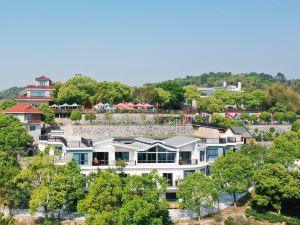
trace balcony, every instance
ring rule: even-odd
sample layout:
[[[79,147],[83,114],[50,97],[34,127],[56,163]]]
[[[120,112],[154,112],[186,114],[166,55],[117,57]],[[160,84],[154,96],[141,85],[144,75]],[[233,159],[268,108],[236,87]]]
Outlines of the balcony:
[[[196,159],[179,159],[179,165],[197,165],[198,164],[198,160]]]
[[[92,147],[92,143],[91,140],[82,138],[81,139],[80,141],[67,141],[64,137],[54,136],[44,135],[40,135],[39,138],[40,141],[45,141],[53,143],[53,144],[58,143],[63,143],[65,147],[72,148],[83,148]]]
[[[228,143],[235,143],[236,142],[236,138],[234,137],[228,137],[227,140]]]
[[[94,159],[92,162],[92,166],[117,166],[119,161],[120,160],[108,160]],[[136,164],[136,160],[127,160],[129,161],[125,161],[125,165],[128,166],[135,166]]]

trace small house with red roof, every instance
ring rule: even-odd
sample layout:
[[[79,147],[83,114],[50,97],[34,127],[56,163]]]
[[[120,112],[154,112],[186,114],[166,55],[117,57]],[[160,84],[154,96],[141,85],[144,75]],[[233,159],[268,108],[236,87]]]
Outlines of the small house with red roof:
[[[39,139],[39,137],[41,134],[41,117],[43,113],[29,104],[18,104],[4,111],[4,114],[8,115],[12,115],[20,120],[21,123],[27,128],[28,132],[34,139],[35,143],[38,143]]]
[[[39,106],[40,104],[44,104],[49,105],[49,103],[53,101],[53,97],[52,96],[53,92],[55,89],[52,83],[51,79],[45,76],[40,76],[35,79],[35,84],[29,85],[27,85],[25,89],[20,95],[16,97],[16,100],[20,103],[22,103],[29,104],[35,107]]]

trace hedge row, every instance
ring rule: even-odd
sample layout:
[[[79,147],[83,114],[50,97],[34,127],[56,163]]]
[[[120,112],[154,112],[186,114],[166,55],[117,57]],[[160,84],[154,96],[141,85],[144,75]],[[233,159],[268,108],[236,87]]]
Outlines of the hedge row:
[[[288,217],[281,215],[274,214],[269,212],[259,212],[251,208],[247,208],[249,209],[246,209],[245,213],[247,217],[252,217],[260,221],[268,221],[272,223],[277,223],[277,222],[281,223],[285,221],[286,225],[299,225],[300,223],[300,219]]]

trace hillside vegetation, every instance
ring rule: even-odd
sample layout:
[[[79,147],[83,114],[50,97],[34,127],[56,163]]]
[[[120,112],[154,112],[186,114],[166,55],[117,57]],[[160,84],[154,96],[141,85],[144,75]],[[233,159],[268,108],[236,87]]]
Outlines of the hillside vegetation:
[[[16,87],[12,87],[8,89],[1,91],[0,92],[0,99],[15,99],[15,98],[20,92],[24,90],[24,88],[22,87],[18,87],[14,86]]]

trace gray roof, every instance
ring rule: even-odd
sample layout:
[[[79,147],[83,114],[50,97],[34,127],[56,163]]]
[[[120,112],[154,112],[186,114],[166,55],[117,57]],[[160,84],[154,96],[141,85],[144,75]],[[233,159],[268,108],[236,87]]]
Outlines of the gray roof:
[[[127,148],[132,148],[140,150],[145,149],[149,149],[147,148],[151,147],[151,145],[142,143],[140,142],[135,142],[128,144],[121,143],[119,142],[115,142],[114,145],[121,146]]]
[[[172,147],[178,148],[185,145],[198,141],[200,140],[197,138],[195,138],[187,136],[174,136],[176,137],[169,138],[165,140],[164,139],[164,144]]]
[[[163,143],[163,141],[149,138],[142,137],[139,137],[135,138],[135,140],[141,142],[149,144],[159,143]]]
[[[101,137],[93,139],[92,140],[94,144],[96,144],[100,142],[103,142],[108,141],[113,139],[114,138],[107,136],[103,136],[105,137]]]
[[[234,134],[238,134],[242,136],[243,137],[247,138],[251,138],[252,136],[250,133],[245,127],[241,126],[231,126],[230,128]]]

